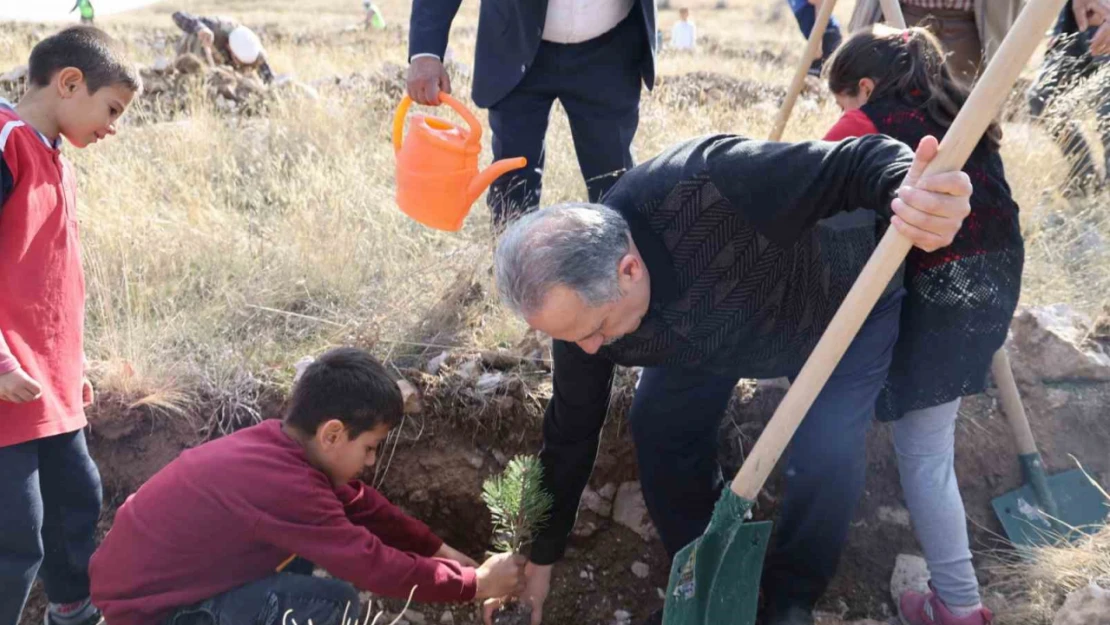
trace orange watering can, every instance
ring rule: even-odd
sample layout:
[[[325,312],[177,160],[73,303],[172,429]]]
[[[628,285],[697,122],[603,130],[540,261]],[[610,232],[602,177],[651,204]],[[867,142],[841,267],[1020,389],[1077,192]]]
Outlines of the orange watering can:
[[[397,203],[403,212],[424,225],[447,231],[459,231],[473,202],[498,177],[506,172],[524,167],[528,161],[523,157],[504,159],[493,163],[482,172],[477,171],[482,127],[473,114],[452,96],[440,92],[440,101],[451,106],[466,122],[469,128],[464,128],[440,118],[421,114],[413,115],[407,138],[402,142],[404,122],[412,101],[408,95],[404,96],[395,114],[393,129],[393,142],[396,158]]]

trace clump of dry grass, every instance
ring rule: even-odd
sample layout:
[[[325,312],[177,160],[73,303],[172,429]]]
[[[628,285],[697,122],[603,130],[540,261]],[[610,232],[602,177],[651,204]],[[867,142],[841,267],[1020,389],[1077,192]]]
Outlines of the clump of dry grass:
[[[1069,593],[1085,587],[1094,582],[1104,588],[1110,588],[1110,524],[1089,535],[1084,535],[1070,542],[1062,541],[1056,545],[1039,547],[1028,550],[1011,551],[994,554],[995,562],[988,567],[992,581],[988,588],[990,593],[1004,598],[995,609],[998,625],[1050,625]],[[1103,495],[1110,507],[1110,494],[1100,488]]]
[[[274,67],[320,89],[320,101],[280,97],[257,116],[243,117],[219,112],[197,89],[174,115],[134,110],[117,137],[85,151],[68,150],[79,172],[79,207],[88,281],[88,349],[90,358],[104,364],[97,384],[134,402],[182,412],[221,396],[222,423],[249,422],[263,388],[287,388],[294,360],[340,342],[372,347],[384,358],[426,357],[445,348],[482,349],[515,344],[525,327],[498,306],[488,272],[493,241],[485,206],[477,202],[462,233],[439,233],[414,224],[395,207],[390,122],[401,91],[409,4],[401,0],[380,3],[391,26],[384,31],[360,30],[360,6],[315,0],[279,6],[254,0],[184,0],[102,20],[102,25],[125,42],[141,64],[170,53],[177,33],[169,17],[173,9],[229,15],[258,28],[266,37]],[[707,43],[696,55],[665,52],[659,57],[660,86],[644,96],[634,153],[640,162],[681,139],[720,132],[766,137],[803,44],[789,11],[753,1],[731,2],[728,11],[714,11],[708,0],[689,3]],[[1100,309],[1110,288],[1109,222],[1098,201],[1072,204],[1053,192],[1068,168],[1043,130],[1021,122],[1007,124],[1003,155],[1028,237],[1024,300],[1030,303],[1067,302],[1091,313]],[[583,199],[585,194],[566,117],[556,102],[547,139],[543,203]],[[467,94],[478,6],[465,2],[452,31],[454,93]],[[820,138],[840,113],[829,98],[808,97],[797,106],[786,131],[786,140]],[[22,25],[0,32],[0,69],[25,61],[32,45],[54,27]],[[665,32],[676,18],[675,11],[662,11],[658,23]],[[476,300],[453,291],[475,284],[480,287]],[[705,90],[700,77],[717,77]],[[846,19],[849,5],[837,10]]]

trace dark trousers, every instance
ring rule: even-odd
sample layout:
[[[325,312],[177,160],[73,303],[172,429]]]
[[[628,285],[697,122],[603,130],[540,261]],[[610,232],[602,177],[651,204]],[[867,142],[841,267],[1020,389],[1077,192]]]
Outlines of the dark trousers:
[[[1095,57],[1089,52],[1089,33],[1067,32],[1058,25],[1051,41],[1043,63],[1028,93],[1028,99],[1031,114],[1049,130],[1068,161],[1070,169],[1065,188],[1066,192],[1083,194],[1100,190],[1105,181],[1097,166],[1095,154],[1088,142],[1077,119],[1085,114],[1088,106],[1096,115],[1097,127],[1106,156],[1105,165],[1110,167],[1110,86],[1104,84],[1092,85],[1090,96],[1059,110],[1045,110],[1092,77],[1105,63],[1107,57]],[[1064,7],[1064,11],[1071,11],[1070,3]]]
[[[822,40],[822,56],[814,61],[811,67],[811,72],[819,72],[825,59],[829,58],[842,41],[842,37],[839,23],[835,16],[831,16]],[[787,4],[791,7],[793,14],[804,37],[808,39],[816,22],[817,8],[806,0],[787,0]]]
[[[337,579],[312,576],[313,564],[299,558],[282,572],[244,585],[192,606],[178,609],[165,621],[165,625],[282,625],[286,623],[313,623],[317,625],[346,625],[343,621],[345,614],[347,622],[361,622],[358,591],[348,583]]]
[[[0,448],[0,625],[16,625],[36,575],[42,578],[49,601],[57,603],[69,603],[83,600],[89,596],[88,562],[95,548],[95,534],[102,503],[101,481],[96,465],[89,456],[83,430]]]
[[[874,405],[889,368],[897,335],[903,293],[899,291],[881,300],[849,348],[793,438],[785,460],[786,491],[774,545],[765,574],[766,595],[772,606],[798,605],[810,608],[824,591],[835,572],[864,483],[866,464],[866,435],[874,414]],[[630,414],[645,502],[670,556],[703,533],[724,484],[717,460],[718,432],[722,416],[738,380],[735,376],[724,376],[696,370],[658,367],[644,369]]]
[[[539,205],[545,159],[545,136],[553,102],[558,99],[567,113],[580,169],[586,183],[589,201],[596,202],[612,186],[623,172],[633,166],[631,144],[638,126],[641,85],[641,62],[643,54],[649,53],[638,9],[634,8],[631,14],[612,30],[592,40],[577,44],[541,43],[533,64],[513,91],[489,108],[489,121],[493,136],[492,146],[495,159],[524,156],[528,161],[527,167],[501,176],[491,185],[488,201],[495,224],[501,224]]]

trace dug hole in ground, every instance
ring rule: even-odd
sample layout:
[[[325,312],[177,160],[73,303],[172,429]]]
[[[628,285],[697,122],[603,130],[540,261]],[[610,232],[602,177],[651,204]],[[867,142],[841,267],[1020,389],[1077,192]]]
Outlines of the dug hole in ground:
[[[444,540],[467,553],[481,555],[491,548],[491,516],[481,497],[483,481],[502,471],[513,455],[534,453],[539,448],[542,410],[550,389],[547,348],[538,337],[531,337],[512,350],[442,353],[399,369],[418,394],[409,396],[409,414],[383,450],[377,470],[365,477],[405,510],[428,523]],[[565,559],[555,569],[552,594],[545,607],[545,623],[633,624],[661,605],[670,566],[643,504],[630,434],[625,419],[636,379],[634,370],[621,371],[597,461]],[[1098,482],[1110,483],[1110,421],[1105,417],[1110,398],[1109,317],[1094,323],[1059,307],[1019,311],[1009,346],[1030,420],[1050,473],[1074,468],[1073,455]],[[999,623],[1052,623],[1070,588],[1086,591],[1085,605],[1099,601],[1098,586],[1091,590],[1073,565],[1080,548],[1070,548],[1054,555],[1060,563],[1040,562],[1042,579],[1028,580],[1029,570],[1017,568],[990,505],[991,498],[1022,485],[1012,438],[992,390],[964,400],[957,432],[957,467],[987,603],[999,613]],[[908,513],[903,504],[888,426],[877,423],[869,437],[867,486],[838,575],[820,606],[820,623],[895,622],[891,588],[897,562],[896,588],[923,582]],[[90,413],[90,449],[104,476],[106,511],[101,528],[109,528],[115,508],[159,468],[205,437],[203,416],[189,419],[144,407],[126,407],[104,396]],[[720,428],[720,458],[726,473],[735,471],[786,390],[783,382],[742,380]],[[412,604],[403,616],[404,622],[479,623],[475,607]],[[1081,546],[1094,571],[1110,562],[1110,539],[1104,529],[1101,540]],[[774,518],[781,494],[777,478],[759,497],[756,519]],[[263,402],[266,419],[280,415],[281,396]],[[404,602],[375,600],[374,607],[398,615]],[[22,622],[39,623],[40,594]],[[499,623],[526,622],[525,617],[507,613]],[[1077,332],[1086,336],[1077,346]],[[247,425],[249,418],[230,427]]]

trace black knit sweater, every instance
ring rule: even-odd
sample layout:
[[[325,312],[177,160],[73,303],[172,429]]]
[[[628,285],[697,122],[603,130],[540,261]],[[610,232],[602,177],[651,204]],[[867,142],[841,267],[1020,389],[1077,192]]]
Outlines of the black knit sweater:
[[[912,151],[900,142],[877,135],[839,142],[773,143],[722,135],[689,140],[628,171],[603,200],[626,217],[651,279],[651,304],[640,328],[590,357],[574,344],[554,342],[553,394],[545,415],[542,457],[545,485],[555,500],[551,518],[532,546],[531,560],[544,565],[560,558],[575,519],[579,498],[591,471],[608,402],[614,365],[698,367],[739,377],[767,378],[795,374],[812,350],[876,244],[876,232],[912,160]],[[900,275],[890,288],[900,287]]]

